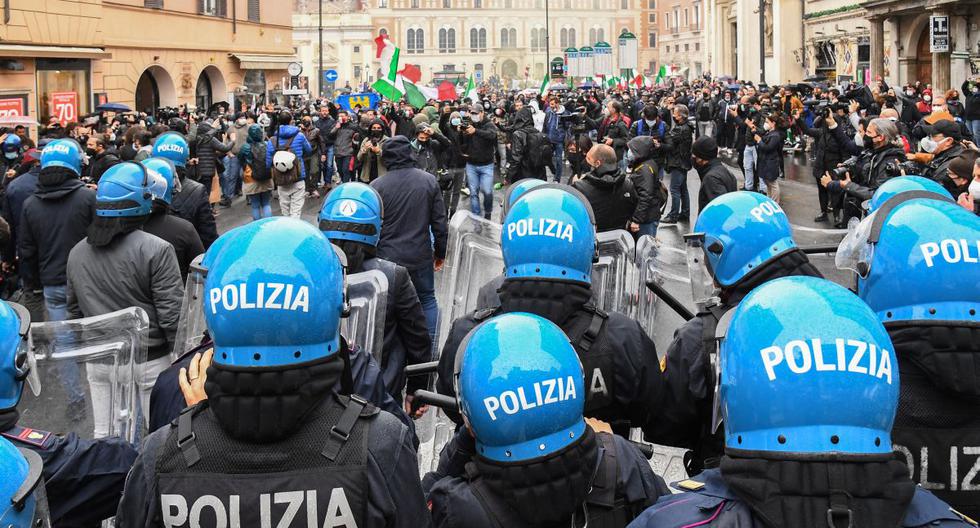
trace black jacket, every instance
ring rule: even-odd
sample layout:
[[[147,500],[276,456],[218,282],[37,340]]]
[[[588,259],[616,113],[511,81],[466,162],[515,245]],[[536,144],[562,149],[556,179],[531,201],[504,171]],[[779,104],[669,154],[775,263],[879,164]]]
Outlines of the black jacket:
[[[734,176],[731,172],[720,159],[716,158],[709,161],[709,163],[697,169],[701,182],[698,199],[699,212],[703,210],[711,200],[723,194],[737,191],[737,182]]]
[[[194,157],[198,158],[197,173],[197,177],[198,181],[210,180],[217,170],[219,157],[233,148],[233,142],[223,143],[216,137],[216,132],[206,123],[202,123],[198,125],[197,134],[197,138],[193,145],[194,149]]]
[[[797,121],[803,133],[815,139],[811,149],[813,157],[812,173],[814,177],[820,177],[827,171],[832,170],[848,156],[844,147],[839,144],[835,133],[825,126],[817,126],[811,127],[807,126],[805,120],[801,119]]]
[[[675,124],[666,135],[665,141],[662,145],[666,152],[666,169],[668,172],[674,170],[681,170],[685,172],[691,169],[691,163],[690,159],[694,132],[689,121],[683,123]]]
[[[33,288],[63,285],[67,283],[66,267],[69,253],[76,244],[87,236],[86,231],[94,216],[95,202],[95,191],[88,188],[78,179],[64,169],[54,167],[41,171],[37,191],[24,203],[18,239],[18,251],[21,259],[20,274],[26,285]]]
[[[771,130],[763,135],[758,146],[758,158],[756,166],[756,173],[759,177],[767,182],[775,181],[780,175],[780,166],[782,163],[782,150],[785,136],[781,130]]]
[[[591,124],[598,130],[598,143],[605,143],[605,139],[612,139],[612,147],[616,152],[618,160],[622,160],[625,154],[630,136],[629,128],[621,116],[613,122],[607,118],[598,123],[594,122]]]
[[[462,131],[460,133],[460,150],[466,163],[478,166],[493,164],[495,159],[497,144],[497,128],[486,118],[478,123],[474,122],[473,125],[476,130],[471,136]]]
[[[114,165],[120,163],[119,158],[113,153],[105,150],[104,152],[95,156],[90,159],[87,176],[90,178],[92,183],[98,183],[99,180],[104,172]]]
[[[964,102],[965,111],[962,117],[965,120],[980,120],[980,90],[976,93],[972,92],[971,86],[980,86],[980,82],[974,81],[975,82],[964,81],[961,87],[961,92]]]
[[[174,248],[180,270],[182,280],[186,280],[190,264],[195,257],[205,252],[199,235],[189,221],[164,211],[155,211],[143,224],[143,230],[160,238],[171,244]]]
[[[377,190],[384,204],[384,219],[378,249],[379,256],[412,270],[432,264],[433,258],[444,259],[446,254],[448,231],[445,208],[440,187],[434,176],[416,168],[413,149],[405,136],[395,136],[387,142],[382,152],[382,159],[388,169],[386,174],[371,182],[371,186]]]
[[[325,118],[321,116],[314,126],[319,130],[322,143],[325,147],[333,146],[336,138],[336,134],[332,134],[333,129],[337,122],[332,116],[329,115]]]
[[[532,158],[538,154],[531,148],[539,142],[548,142],[547,138],[534,127],[530,108],[524,107],[514,117],[514,131],[511,137],[511,145],[508,155],[508,163],[506,171],[506,178],[508,182],[514,182],[527,178],[546,179],[547,173],[543,170],[532,167]],[[553,160],[540,160],[542,168],[553,165]]]
[[[428,141],[423,142],[416,139],[412,143],[416,158],[416,167],[435,176],[439,170],[445,167],[444,161],[446,152],[454,147],[449,139],[434,130]]]
[[[181,218],[190,222],[197,232],[205,249],[209,247],[218,237],[215,219],[210,206],[208,193],[204,185],[184,176],[184,169],[178,168],[182,187],[180,192],[175,194],[171,206],[174,213]]]
[[[929,164],[926,174],[931,179],[941,184],[955,197],[959,195],[959,190],[948,174],[948,168],[952,161],[959,156],[967,148],[958,142],[944,151],[936,155]]]
[[[667,199],[667,195],[659,177],[659,166],[655,160],[654,153],[653,138],[648,136],[640,136],[629,141],[628,146],[633,155],[633,170],[629,177],[636,194],[636,206],[631,217],[630,221],[639,224],[643,224],[658,221],[661,217],[663,207]]]
[[[625,229],[634,212],[637,200],[636,194],[626,176],[616,164],[607,164],[594,169],[582,179],[574,183],[573,187],[580,191],[588,200],[595,214],[597,232],[601,232],[619,229]]]

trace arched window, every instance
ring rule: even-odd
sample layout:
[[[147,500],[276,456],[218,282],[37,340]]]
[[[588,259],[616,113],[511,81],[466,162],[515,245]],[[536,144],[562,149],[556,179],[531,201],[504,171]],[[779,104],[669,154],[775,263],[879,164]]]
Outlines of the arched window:
[[[572,46],[568,42],[568,29],[563,27],[560,31],[560,46],[564,49]]]
[[[487,30],[484,28],[479,28],[479,36],[478,45],[479,51],[484,52],[487,50]]]
[[[512,48],[516,48],[518,44],[517,43],[517,32],[515,28],[510,28],[509,31],[509,35],[510,47]]]
[[[456,53],[456,33],[454,28],[450,28],[448,31],[447,42],[448,40],[448,53]]]
[[[598,11],[600,8],[600,0],[592,0],[592,9],[596,11]]]
[[[600,27],[597,31],[597,42],[601,41],[605,42],[604,33],[604,29]]]
[[[567,47],[576,47],[576,32],[574,28],[569,28],[568,33],[568,40],[569,42]]]
[[[406,43],[407,41],[407,52],[410,54],[415,52],[415,39],[416,29],[408,29],[407,34]]]
[[[438,30],[438,41],[439,53],[447,53],[448,48],[447,39],[447,30],[444,28]]]
[[[532,28],[530,36],[530,44],[532,51],[537,51],[539,44],[539,30],[536,28]]]
[[[479,48],[478,42],[478,38],[479,33],[477,28],[471,28],[470,33],[470,52],[474,53],[478,52]]]
[[[589,31],[589,44],[593,44],[597,42],[597,37],[596,28],[591,28]]]
[[[425,46],[424,41],[424,33],[423,29],[417,29],[415,35],[415,47],[416,53],[424,53]]]
[[[500,31],[500,48],[509,48],[509,34],[506,28],[502,28]]]

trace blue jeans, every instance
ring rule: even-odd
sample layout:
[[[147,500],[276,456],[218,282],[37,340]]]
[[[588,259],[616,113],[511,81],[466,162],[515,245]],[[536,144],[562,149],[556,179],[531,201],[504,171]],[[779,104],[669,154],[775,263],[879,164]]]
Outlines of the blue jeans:
[[[354,178],[354,174],[350,167],[350,163],[353,156],[337,156],[336,159],[337,169],[342,183],[346,183],[352,181]]]
[[[685,213],[689,214],[690,208],[690,204],[689,193],[687,185],[687,173],[682,169],[670,169],[670,177],[669,188],[671,203],[671,207],[668,216],[671,217],[684,219]]]
[[[48,314],[47,321],[64,321],[68,319],[67,308],[67,285],[60,285],[56,286],[44,286],[43,291],[46,309]]]
[[[332,179],[334,174],[334,145],[328,145],[324,154],[326,157],[326,161],[321,163],[320,168],[323,179],[323,183],[328,186],[332,183]]]
[[[434,275],[434,268],[432,264],[428,264],[422,267],[408,270],[411,279],[422,307],[426,320],[427,329],[435,347],[435,338],[438,316],[438,306],[435,294]]]
[[[257,194],[250,195],[250,201],[253,221],[262,218],[272,217],[271,202],[271,191],[265,191]]]
[[[645,235],[656,236],[657,231],[659,223],[659,221],[653,221],[648,223],[639,224],[639,230],[636,234],[637,237],[643,236]]]
[[[230,154],[225,159],[225,170],[220,178],[222,197],[231,198],[235,196],[243,168],[238,157]]]
[[[973,135],[973,141],[975,145],[980,145],[980,119],[976,119],[967,121],[968,130],[969,129]]]
[[[764,180],[760,176],[758,179],[758,189],[755,182],[756,176],[755,169],[758,156],[756,146],[746,146],[744,150],[743,161],[743,166],[745,178],[745,190],[756,191],[763,193],[767,193],[767,188]]]
[[[563,145],[559,143],[552,143],[553,150],[554,178],[554,182],[560,183],[563,175],[563,167],[564,163],[563,154]]]
[[[56,369],[61,383],[65,389],[70,402],[78,402],[85,401],[86,395],[82,385],[79,367],[74,361],[66,360],[56,362]],[[68,320],[67,305],[67,285],[59,285],[55,286],[43,286],[44,299],[47,312],[47,321],[63,321]],[[66,346],[58,346],[58,349],[62,349]],[[56,343],[59,341],[56,336]]]
[[[481,214],[479,194],[483,193],[483,210],[484,216],[489,217],[492,211],[493,205],[493,191],[494,163],[484,165],[478,165],[466,164],[466,172],[468,185],[470,192],[471,211],[477,215]]]

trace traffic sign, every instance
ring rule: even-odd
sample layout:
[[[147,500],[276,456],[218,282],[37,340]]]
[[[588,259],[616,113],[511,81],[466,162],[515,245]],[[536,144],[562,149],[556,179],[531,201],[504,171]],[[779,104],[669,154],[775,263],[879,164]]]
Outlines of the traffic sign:
[[[338,80],[339,76],[338,72],[333,69],[328,69],[323,72],[323,77],[326,82],[335,82]]]

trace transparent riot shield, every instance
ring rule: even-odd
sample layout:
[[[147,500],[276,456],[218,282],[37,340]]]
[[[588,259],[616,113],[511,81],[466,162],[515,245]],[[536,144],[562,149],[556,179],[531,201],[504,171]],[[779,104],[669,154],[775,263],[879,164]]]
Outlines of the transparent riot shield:
[[[36,365],[42,390],[37,397],[26,391],[18,407],[24,423],[40,429],[61,433],[74,432],[84,438],[98,438],[108,436],[119,436],[136,443],[141,435],[143,425],[139,420],[142,395],[147,402],[155,379],[143,375],[143,365],[146,361],[146,343],[149,326],[147,314],[140,308],[134,307],[104,315],[74,320],[31,324],[31,329]]]
[[[380,270],[370,270],[347,276],[347,291],[350,308],[350,314],[341,320],[341,333],[348,341],[373,354],[378,364],[382,364],[382,353],[389,284],[386,276]]]
[[[437,470],[439,457],[444,447],[453,437],[456,427],[455,423],[447,417],[441,409],[434,407],[430,407],[429,411],[420,419],[415,422],[416,430],[419,439],[418,458],[420,476],[424,477],[426,473]]]
[[[593,300],[598,308],[608,312],[613,311],[626,314],[638,292],[633,259],[635,248],[633,237],[624,230],[616,230],[597,234],[598,261],[594,263],[592,273],[592,284]]]
[[[204,317],[204,283],[206,272],[202,265],[204,254],[198,256],[192,261],[185,285],[184,295],[182,300],[181,313],[178,325],[172,359],[175,360],[184,354],[200,345],[206,331],[206,325]]]
[[[503,273],[503,261],[500,247],[501,225],[465,211],[457,211],[450,222],[447,255],[441,274],[441,282],[437,295],[439,307],[439,321],[437,329],[436,342],[440,351],[452,322],[456,319],[476,310],[480,291],[485,285]]]
[[[662,287],[691,311],[696,312],[697,308],[694,302],[688,270],[686,248],[669,245],[649,235],[645,235],[638,240],[636,248],[636,268],[637,302],[634,307],[633,316],[654,341],[659,356],[663,358],[672,339],[674,331],[686,321],[646,286],[648,282],[654,282]]]
[[[813,228],[804,226],[792,225],[793,235],[795,241],[800,248],[807,252],[809,261],[822,273],[825,278],[845,287],[853,287],[854,277],[851,272],[837,269],[835,262],[835,256],[833,251],[816,251],[817,248],[824,248],[837,247],[847,233],[847,229],[831,229]]]

